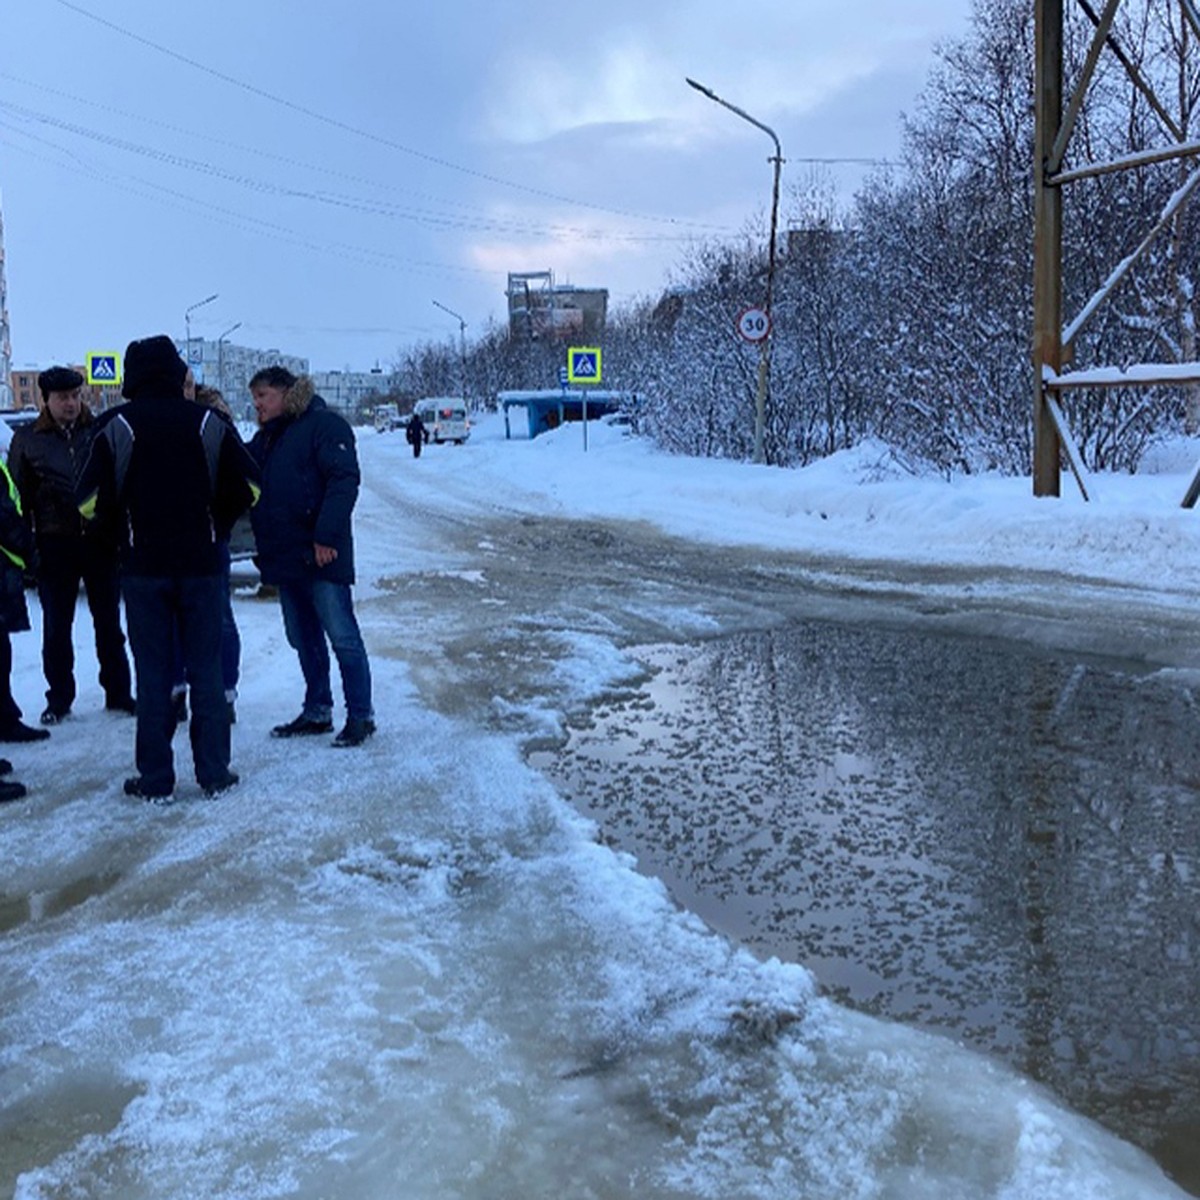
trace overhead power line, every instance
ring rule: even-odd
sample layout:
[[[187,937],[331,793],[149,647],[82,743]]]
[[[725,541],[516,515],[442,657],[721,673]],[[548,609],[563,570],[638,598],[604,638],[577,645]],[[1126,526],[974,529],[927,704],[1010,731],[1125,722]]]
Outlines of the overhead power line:
[[[872,157],[807,157],[789,156],[788,162],[822,165],[850,165],[873,166],[897,166],[903,165],[895,160]]]
[[[417,149],[318,111],[235,77],[161,44],[105,18],[69,0],[56,0],[61,6],[119,34],[225,83],[331,127],[389,148],[445,169],[552,201],[634,219],[672,224],[679,223],[678,218],[639,214],[552,192],[490,174]]]
[[[197,210],[210,219],[246,232],[363,265],[391,268],[411,273],[444,275],[448,271],[489,277],[491,272],[458,264],[408,258],[377,248],[313,237],[287,227],[274,220],[264,220],[208,202],[190,193],[183,192],[125,173],[119,174],[101,169],[67,148],[49,139],[40,137],[25,130],[15,130],[0,119],[0,130],[7,128],[70,159],[74,171],[82,171],[118,189],[146,198],[151,198],[167,207]],[[1,137],[0,141],[35,158],[44,157]]]
[[[530,222],[423,209],[345,194],[314,191],[271,179],[265,180],[228,170],[206,160],[196,159],[113,136],[9,101],[0,100],[0,111],[7,111],[22,119],[49,126],[92,141],[168,165],[214,177],[254,191],[443,228],[480,230],[511,235],[572,237],[585,240],[645,243],[689,240],[694,234],[643,234],[598,228],[580,228],[556,222]]]
[[[253,146],[158,119],[144,112],[135,112],[106,104],[0,69],[0,78],[71,102],[162,129],[174,135],[180,135],[254,156],[255,160],[266,159],[296,168],[399,195],[408,195],[437,205],[440,211],[450,208],[470,213],[485,213],[479,205],[394,184],[339,170],[324,163],[301,160],[258,146]],[[731,232],[728,226],[677,218],[672,223],[679,227],[705,234],[727,234]],[[30,109],[21,109],[34,118],[61,124],[60,120]],[[80,128],[80,135],[99,139],[109,136]],[[688,234],[660,235],[667,240],[673,237],[683,240]],[[143,148],[145,153],[157,154],[149,148]],[[662,218],[646,218],[658,223]],[[121,145],[135,146],[122,140]],[[15,111],[21,106],[10,105]],[[643,220],[636,216],[630,219]]]

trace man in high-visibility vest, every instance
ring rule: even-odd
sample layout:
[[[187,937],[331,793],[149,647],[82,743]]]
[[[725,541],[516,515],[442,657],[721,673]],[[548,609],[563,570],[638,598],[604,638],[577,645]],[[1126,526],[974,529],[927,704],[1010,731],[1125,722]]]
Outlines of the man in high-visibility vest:
[[[30,625],[24,593],[25,572],[33,551],[32,535],[22,516],[19,493],[5,465],[0,462],[0,742],[25,742],[43,740],[49,731],[27,727],[21,720],[22,712],[12,696],[11,681],[12,656],[10,633],[29,630]],[[27,794],[24,785],[8,778],[0,778],[0,802],[15,800]],[[8,776],[12,770],[12,764],[0,758],[0,776]]]
[[[40,717],[41,725],[56,725],[68,716],[77,697],[73,632],[81,583],[86,593],[106,710],[134,713],[130,668],[120,613],[120,584],[115,556],[85,531],[75,496],[75,480],[85,460],[95,423],[81,394],[83,376],[72,368],[56,366],[38,374],[43,409],[35,422],[14,432],[7,460],[11,476],[22,494],[23,513],[34,530],[38,561],[38,593],[42,617],[42,665],[47,687],[45,708]]]

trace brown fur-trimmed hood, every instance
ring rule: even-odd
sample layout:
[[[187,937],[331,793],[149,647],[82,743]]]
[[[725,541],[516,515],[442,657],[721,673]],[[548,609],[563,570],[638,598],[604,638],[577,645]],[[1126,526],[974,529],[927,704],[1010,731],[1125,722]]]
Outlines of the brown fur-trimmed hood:
[[[284,411],[295,418],[307,411],[315,394],[315,386],[310,376],[302,374],[287,391],[284,401]]]
[[[50,413],[46,402],[42,400],[39,415],[32,424],[32,431],[37,432],[54,432],[58,430],[58,424]],[[75,423],[80,427],[85,427],[92,424],[94,417],[85,401],[80,408],[80,414]]]

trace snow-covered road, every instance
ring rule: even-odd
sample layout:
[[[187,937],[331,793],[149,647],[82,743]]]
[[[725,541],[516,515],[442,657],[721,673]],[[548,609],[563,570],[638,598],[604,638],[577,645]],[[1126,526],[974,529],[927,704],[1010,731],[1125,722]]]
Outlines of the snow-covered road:
[[[185,784],[167,809],[120,796],[132,753],[131,724],[102,711],[82,636],[78,713],[46,743],[13,754],[32,794],[0,812],[4,878],[0,915],[0,1189],[20,1197],[698,1197],[1142,1197],[1180,1195],[1150,1161],[1009,1072],[942,1039],[853,1014],[819,998],[802,968],[755,960],[680,911],[521,760],[527,741],[559,732],[564,710],[638,672],[623,647],[652,629],[681,637],[780,618],[783,603],[846,606],[888,599],[899,620],[931,620],[966,597],[961,567],[999,590],[996,572],[1084,570],[1094,553],[999,560],[961,527],[938,588],[921,584],[934,542],[914,497],[896,496],[889,541],[861,514],[862,488],[824,488],[847,507],[815,516],[802,480],[747,468],[756,500],[736,490],[734,464],[685,465],[597,435],[586,459],[567,436],[506,446],[492,423],[464,448],[432,448],[415,464],[398,436],[363,435],[364,493],[359,512],[360,612],[374,661],[380,734],[359,753],[271,741],[265,731],[297,708],[300,678],[273,604],[238,594],[245,663],[234,746],[243,785],[213,804]],[[1096,577],[1104,597],[1136,593],[1183,621],[1193,574],[1165,561],[1154,580],[1127,565]],[[859,558],[897,563],[844,596],[846,545],[796,536],[844,520],[868,532]],[[16,694],[29,711],[40,693],[35,634],[17,640]],[[1191,527],[1167,514],[1161,536],[1188,540]],[[827,580],[810,601],[797,586]],[[652,520],[680,540],[648,532]]]

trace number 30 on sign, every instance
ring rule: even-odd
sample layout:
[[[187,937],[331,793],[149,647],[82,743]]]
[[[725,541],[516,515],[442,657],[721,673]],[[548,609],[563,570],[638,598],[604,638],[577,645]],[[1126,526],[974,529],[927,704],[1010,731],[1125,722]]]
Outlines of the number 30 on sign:
[[[752,307],[746,309],[740,313],[737,319],[737,331],[742,338],[750,342],[759,342],[765,339],[770,331],[770,318],[762,308]]]

